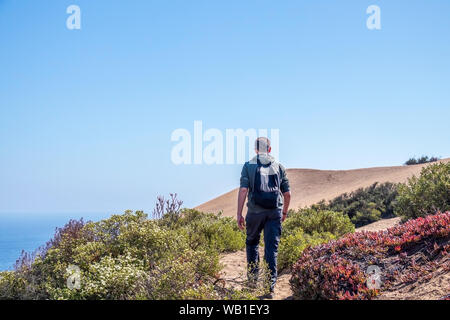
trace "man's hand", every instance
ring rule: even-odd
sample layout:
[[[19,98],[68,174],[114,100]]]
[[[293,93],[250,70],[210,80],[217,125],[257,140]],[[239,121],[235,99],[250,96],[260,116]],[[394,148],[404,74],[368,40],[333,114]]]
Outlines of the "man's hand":
[[[237,221],[238,227],[242,230],[244,230],[245,226],[245,220],[242,215],[242,212],[246,197],[247,197],[248,192],[248,188],[241,188],[239,189],[238,200],[237,217]]]
[[[290,199],[291,199],[291,195],[290,191],[286,191],[288,192],[283,193],[284,203],[282,212],[283,212],[282,220],[280,221],[284,222],[285,221],[287,217],[287,213],[289,209]]]
[[[239,229],[244,230],[245,228],[245,220],[243,216],[242,215],[238,215],[237,218],[237,222]]]

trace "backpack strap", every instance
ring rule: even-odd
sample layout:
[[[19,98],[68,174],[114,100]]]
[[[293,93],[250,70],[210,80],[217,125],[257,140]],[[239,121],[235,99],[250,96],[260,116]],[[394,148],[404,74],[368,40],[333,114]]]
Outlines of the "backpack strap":
[[[271,163],[269,167],[272,167],[272,169],[275,165],[277,168],[275,175],[276,174],[280,191],[281,193],[281,167],[277,161],[275,161]],[[256,176],[258,172],[258,168],[259,168],[264,165],[260,162],[258,157],[255,165],[256,167],[254,171],[253,179],[252,184],[252,192],[256,191],[255,190],[255,188]]]

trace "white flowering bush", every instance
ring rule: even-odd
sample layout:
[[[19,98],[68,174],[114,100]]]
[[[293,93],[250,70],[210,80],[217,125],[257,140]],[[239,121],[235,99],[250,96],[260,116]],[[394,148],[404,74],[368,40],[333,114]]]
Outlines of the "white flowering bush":
[[[132,299],[135,297],[138,280],[144,277],[145,271],[143,262],[132,257],[130,253],[116,258],[109,256],[103,257],[100,261],[90,265],[88,269],[83,271],[80,275],[80,289],[71,289],[67,287],[50,289],[50,299]]]

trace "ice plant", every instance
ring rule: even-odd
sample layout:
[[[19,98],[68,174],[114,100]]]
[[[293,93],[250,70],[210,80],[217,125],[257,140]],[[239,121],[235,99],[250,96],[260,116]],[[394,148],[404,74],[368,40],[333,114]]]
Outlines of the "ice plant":
[[[349,234],[338,240],[329,242],[322,245],[306,249],[292,269],[292,276],[290,281],[295,297],[302,299],[371,299],[384,290],[395,283],[415,282],[420,278],[430,277],[432,272],[440,266],[435,260],[448,255],[450,246],[450,212],[446,212],[412,220],[384,231],[374,232],[360,232]],[[369,275],[365,272],[370,265],[377,265],[382,271],[382,285],[380,290],[370,289],[366,286]],[[420,254],[420,259],[416,259],[415,254]],[[445,264],[443,268],[449,268]]]

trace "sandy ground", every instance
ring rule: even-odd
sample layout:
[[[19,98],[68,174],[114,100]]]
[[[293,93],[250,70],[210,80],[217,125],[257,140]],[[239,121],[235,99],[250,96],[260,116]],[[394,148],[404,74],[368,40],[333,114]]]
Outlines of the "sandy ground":
[[[376,231],[385,230],[398,224],[400,224],[401,220],[401,218],[397,217],[396,218],[384,219],[378,221],[371,224],[369,224],[359,228],[356,228],[355,232],[362,231]]]
[[[233,287],[237,289],[241,289],[245,287],[246,275],[246,255],[245,251],[239,251],[237,252],[223,255],[220,261],[224,266],[221,272],[221,278],[225,280],[227,287]],[[289,285],[290,273],[285,272],[279,275],[277,283],[275,290],[274,299],[278,300],[291,299],[292,292]],[[261,260],[263,260],[264,252],[263,248],[260,248],[260,254]]]
[[[377,298],[380,300],[439,300],[450,293],[450,273],[442,268],[440,268],[433,273],[431,279],[427,281],[419,281],[414,283],[393,288],[392,290],[385,292]],[[450,264],[448,257],[445,263]]]
[[[291,191],[292,195],[291,200],[291,208],[295,209],[302,207],[309,206],[323,200],[330,200],[342,194],[354,191],[360,188],[367,187],[376,182],[391,182],[395,183],[406,182],[408,178],[414,175],[419,175],[422,168],[428,164],[423,165],[384,167],[350,170],[333,171],[327,170],[299,169],[288,169],[287,174],[290,181]],[[235,216],[237,207],[237,188],[227,193],[209,201],[195,208],[205,212],[217,212],[222,211],[224,216]],[[450,158],[440,161],[449,162]]]

